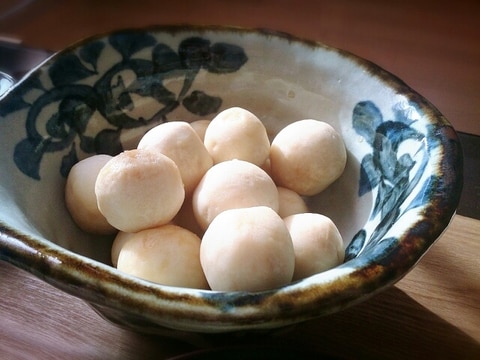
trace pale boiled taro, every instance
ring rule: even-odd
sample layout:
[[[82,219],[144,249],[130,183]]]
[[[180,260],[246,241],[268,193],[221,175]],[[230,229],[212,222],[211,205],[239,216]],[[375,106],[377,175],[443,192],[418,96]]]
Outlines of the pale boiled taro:
[[[197,120],[190,123],[190,124],[197,134],[202,141],[203,143],[206,131],[206,130],[208,127],[211,121],[212,120],[203,119],[201,120]]]
[[[108,155],[95,155],[88,158],[81,160],[72,167],[68,175],[65,188],[65,198],[66,206],[75,223],[83,230],[89,233],[103,235],[113,234],[117,231],[105,218],[98,209],[95,191],[95,184],[98,174],[103,167],[112,157]]]
[[[123,246],[129,239],[133,237],[135,233],[129,233],[121,231],[119,231],[116,236],[112,244],[111,251],[111,261],[113,266],[117,268],[118,258],[121,250]]]
[[[186,229],[196,234],[201,238],[204,233],[204,229],[202,229],[195,217],[193,210],[192,197],[190,196],[185,198],[184,202],[181,208],[172,221],[173,223]]]
[[[165,224],[171,221],[181,207],[185,197],[184,189],[179,170],[174,161],[161,153],[141,149],[124,151],[107,162],[98,175],[95,186],[95,191],[100,212],[104,215],[108,222],[121,231],[130,232],[135,232]]]
[[[278,211],[278,192],[276,186],[267,173],[257,166],[249,162],[240,160],[228,160],[215,165],[207,171],[194,192],[192,201],[193,211],[196,218],[201,228],[205,230],[214,218],[223,211],[230,209],[257,206],[270,206],[274,211]]]
[[[194,189],[204,174],[213,164],[213,160],[196,132],[189,123],[181,121],[173,121],[160,124],[148,131],[141,139],[137,147],[139,149],[147,149],[160,152],[173,160],[178,167],[185,187],[185,192],[187,195],[192,193]]]
[[[330,125],[324,122],[310,119],[306,119],[289,124],[276,135],[271,144],[270,157],[271,175],[277,185],[291,189],[301,195],[314,195],[322,191],[340,177],[344,170],[347,158],[346,150],[343,140],[338,132]]]
[[[156,228],[148,229],[135,233],[119,233],[120,248],[118,252],[117,268],[126,273],[147,280],[165,285],[203,289],[208,289],[208,285],[200,263],[200,238],[191,232],[176,225],[167,224]]]
[[[213,118],[205,132],[204,144],[212,157],[215,164],[227,160],[237,159],[247,161],[259,166],[263,165],[269,155],[270,147],[270,143],[265,126],[256,116],[247,110],[239,107],[233,107],[223,111]]]
[[[283,187],[277,187],[279,195],[279,207],[278,214],[283,218],[295,214],[308,212],[308,208],[303,198],[294,191]]]
[[[304,213],[292,215],[284,219],[284,221],[289,231],[293,243],[295,254],[295,268],[293,280],[298,280],[330,269],[341,264],[344,259],[344,247],[342,238],[337,228],[331,219],[323,215],[316,213]]]
[[[285,224],[278,214],[269,207],[259,206],[255,207],[226,210],[219,214],[210,225],[203,237],[200,250],[200,260],[207,280],[212,290],[225,291],[259,291],[282,286],[287,284],[291,281],[295,264],[295,256],[291,238]]]

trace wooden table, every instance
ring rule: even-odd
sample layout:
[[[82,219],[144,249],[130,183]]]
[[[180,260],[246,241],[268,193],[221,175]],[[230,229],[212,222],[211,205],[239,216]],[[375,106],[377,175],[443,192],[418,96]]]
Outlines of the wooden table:
[[[369,59],[397,75],[435,104],[459,131],[480,135],[480,1],[449,2],[421,0],[366,1],[248,0],[234,2],[214,0],[194,1],[116,1],[78,0],[69,1],[37,0],[20,10],[4,17],[8,7],[22,2],[6,0],[0,6],[0,35],[18,36],[26,45],[53,50],[58,50],[83,37],[118,28],[173,23],[218,24],[273,28],[342,48]],[[412,272],[394,286],[366,302],[339,313],[302,324],[272,338],[212,339],[211,346],[234,344],[281,344],[300,349],[308,348],[325,354],[348,358],[480,358],[480,221],[457,215],[448,229]],[[193,346],[174,340],[138,334],[117,327],[105,321],[83,302],[6,263],[0,262],[0,359],[129,359],[168,358],[195,350]]]

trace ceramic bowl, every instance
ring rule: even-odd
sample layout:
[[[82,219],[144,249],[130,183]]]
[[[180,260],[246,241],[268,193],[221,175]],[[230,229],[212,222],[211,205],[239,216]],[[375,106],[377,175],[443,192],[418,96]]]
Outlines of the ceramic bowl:
[[[216,27],[171,26],[120,31],[86,39],[54,55],[28,74],[4,95],[0,104],[0,258],[87,302],[108,320],[141,331],[161,333],[171,330],[199,333],[214,333],[274,329],[335,312],[365,300],[396,282],[411,270],[446,228],[457,207],[462,186],[462,159],[459,141],[453,127],[429,102],[396,77],[372,63],[341,50],[274,31]],[[110,265],[111,238],[93,237],[82,232],[73,223],[64,205],[64,188],[66,176],[74,163],[95,153],[114,154],[135,146],[142,134],[159,123],[174,120],[192,121],[212,117],[220,111],[233,106],[246,108],[262,119],[271,137],[292,121],[311,118],[328,122],[342,135],[348,152],[347,166],[342,176],[323,193],[307,199],[310,210],[327,215],[336,223],[344,239],[346,261],[337,267],[277,289],[259,292],[221,292],[164,286],[126,275]]]

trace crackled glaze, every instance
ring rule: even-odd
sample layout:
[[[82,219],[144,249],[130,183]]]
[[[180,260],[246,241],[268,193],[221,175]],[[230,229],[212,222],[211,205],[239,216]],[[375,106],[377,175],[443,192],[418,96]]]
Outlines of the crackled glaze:
[[[336,49],[276,32],[212,27],[162,27],[140,30],[127,30],[88,39],[53,56],[7,92],[0,102],[0,257],[43,278],[48,282],[87,301],[106,318],[136,330],[164,334],[175,328],[177,335],[183,332],[217,332],[276,328],[340,310],[367,298],[398,280],[410,270],[444,230],[456,208],[461,190],[462,166],[460,146],[454,130],[434,107],[398,79],[373,64]],[[341,133],[349,156],[343,176],[319,195],[305,199],[310,209],[331,217],[339,228],[345,242],[346,262],[338,267],[278,289],[256,293],[225,293],[168,287],[143,281],[119,272],[109,265],[110,238],[93,238],[77,229],[64,208],[63,187],[68,170],[80,159],[95,153],[115,154],[135,146],[141,135],[156,124],[174,120],[192,121],[210,117],[230,106],[241,106],[255,113],[264,123],[271,138],[288,123],[305,118],[327,121]]]

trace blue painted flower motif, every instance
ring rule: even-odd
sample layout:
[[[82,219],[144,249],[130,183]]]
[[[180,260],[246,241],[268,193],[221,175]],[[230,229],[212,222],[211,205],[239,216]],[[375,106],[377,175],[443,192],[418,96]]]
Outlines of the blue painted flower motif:
[[[123,149],[120,139],[122,130],[167,121],[167,115],[181,105],[191,113],[201,116],[216,113],[222,104],[220,97],[210,95],[199,89],[192,89],[197,74],[202,69],[214,74],[232,73],[240,69],[248,59],[242,48],[232,44],[218,42],[213,44],[207,39],[199,37],[186,38],[179,45],[177,51],[159,41],[152,35],[147,33],[121,32],[86,44],[77,52],[71,51],[62,55],[48,68],[48,76],[53,86],[47,90],[42,84],[40,72],[28,77],[29,85],[20,89],[36,89],[42,94],[30,103],[24,93],[19,93],[1,109],[1,116],[22,109],[27,109],[26,137],[16,145],[14,153],[15,164],[27,176],[39,180],[41,160],[48,153],[68,150],[62,161],[60,172],[66,177],[70,169],[78,160],[77,148],[86,153],[119,154]],[[147,118],[133,116],[130,111],[134,108],[134,97],[147,97],[159,103],[159,110]],[[105,71],[99,72],[99,59],[105,52],[108,45],[120,55],[120,60]],[[99,113],[111,126],[93,135],[86,130],[95,113]],[[172,78],[183,79],[183,85],[177,94],[165,87],[165,82]],[[135,78],[127,83],[124,78],[127,73]],[[48,113],[46,121],[40,119],[42,113]],[[95,78],[94,84],[89,84],[88,78]],[[140,52],[150,54],[138,56]],[[45,111],[54,107],[54,111]]]
[[[372,152],[363,157],[361,164],[358,196],[362,196],[375,190],[375,202],[369,219],[373,222],[376,218],[376,226],[369,235],[366,229],[362,229],[356,234],[346,250],[346,260],[354,258],[361,252],[374,250],[379,242],[386,242],[391,243],[397,241],[396,236],[383,239],[396,221],[408,211],[420,205],[423,194],[423,188],[418,192],[416,197],[405,205],[407,199],[420,181],[428,161],[428,150],[425,143],[425,135],[411,126],[415,123],[414,110],[411,106],[404,107],[400,106],[394,110],[395,119],[385,121],[378,107],[372,101],[364,101],[357,104],[353,110],[352,119],[353,126],[356,132],[363,137],[372,148]],[[399,148],[409,140],[408,146],[401,152]],[[427,180],[423,186],[427,186]]]

